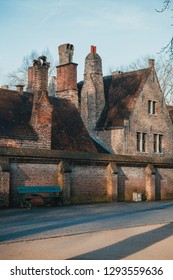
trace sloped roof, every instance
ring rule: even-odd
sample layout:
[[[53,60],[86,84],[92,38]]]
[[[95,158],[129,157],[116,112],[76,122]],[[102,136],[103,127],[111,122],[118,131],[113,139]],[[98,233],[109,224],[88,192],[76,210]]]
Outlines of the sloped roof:
[[[106,103],[102,113],[96,125],[96,129],[110,129],[117,126],[123,126],[124,122],[124,119],[128,119],[131,112],[133,110],[134,104],[142,89],[145,83],[150,72],[150,67],[145,69],[123,73],[122,72],[114,74],[113,75],[104,77],[104,85],[105,99]]]
[[[169,105],[166,106],[172,121],[173,124],[173,106]]]
[[[10,138],[31,139],[37,139],[37,136],[35,132],[29,123],[30,118],[31,114],[32,104],[32,94],[28,93],[21,95],[16,91],[9,90],[5,89],[0,89],[0,137]]]
[[[49,97],[50,102],[53,106],[52,127],[52,149],[58,150],[77,151],[94,152],[98,152],[84,125],[79,113],[74,104],[69,101],[65,99],[57,98],[53,97]]]
[[[49,102],[53,105],[52,128],[52,149],[60,150],[73,151],[94,152],[98,152],[84,125],[79,113],[75,106],[69,101],[64,99],[49,97]],[[38,136],[32,127],[29,122],[31,117],[33,98],[33,94],[25,92],[21,95],[16,91],[8,90],[4,89],[0,89],[0,138],[12,138],[37,140]]]

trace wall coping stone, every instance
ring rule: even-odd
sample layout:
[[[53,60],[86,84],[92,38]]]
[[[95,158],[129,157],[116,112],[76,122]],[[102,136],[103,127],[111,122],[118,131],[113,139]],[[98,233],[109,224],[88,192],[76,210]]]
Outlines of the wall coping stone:
[[[28,158],[33,159],[31,158],[42,159],[60,159],[73,160],[78,161],[83,160],[95,162],[115,162],[116,164],[120,164],[131,165],[136,166],[141,165],[146,167],[148,164],[152,164],[158,167],[160,166],[164,167],[168,167],[168,165],[171,169],[173,166],[173,158],[156,158],[144,156],[122,155],[115,155],[94,153],[80,152],[65,151],[57,150],[50,150],[22,148],[0,147],[0,157],[17,158]]]

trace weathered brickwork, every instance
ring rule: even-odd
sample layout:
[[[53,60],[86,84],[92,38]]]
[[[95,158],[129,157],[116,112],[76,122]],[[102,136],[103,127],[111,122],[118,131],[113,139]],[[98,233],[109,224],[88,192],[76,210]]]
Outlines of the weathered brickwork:
[[[150,59],[148,69],[130,72],[125,74],[120,72],[116,73],[104,78],[104,86],[103,83],[101,58],[95,53],[91,52],[86,58],[83,85],[81,91],[81,115],[84,122],[88,129],[111,150],[116,154],[143,155],[157,157],[173,157],[173,128],[170,116],[165,105],[164,96],[161,91],[154,67],[154,60]],[[141,136],[140,143],[140,150],[137,146],[137,136],[138,132]],[[103,97],[105,92],[106,98],[105,102]],[[97,101],[101,102],[97,107]],[[154,145],[157,146],[155,151]],[[102,105],[105,105],[104,110]],[[143,149],[142,145],[146,146]],[[95,131],[96,123],[97,126]]]
[[[1,162],[0,171],[0,207],[8,207],[9,205],[9,201],[10,185],[10,175],[9,164],[5,162]]]
[[[148,79],[139,97],[136,101],[133,112],[131,114],[128,127],[126,129],[126,154],[140,154],[137,151],[137,143],[136,134],[137,132],[146,133],[146,152],[143,154],[155,156],[173,157],[173,140],[172,125],[171,120],[165,105],[164,98],[156,79],[157,79],[154,72],[152,72]],[[155,153],[153,149],[154,134],[158,134],[162,135],[162,153]],[[148,99],[156,102],[155,114],[148,114]]]
[[[158,168],[156,174],[156,199],[160,200],[161,199],[173,199],[173,190],[172,186],[173,178],[173,169],[167,168]]]
[[[26,163],[12,163],[11,166],[11,170],[10,179],[11,183],[10,198],[10,204],[13,206],[18,204],[19,196],[18,198],[17,191],[17,186],[54,186],[58,185],[57,166],[56,164],[47,164],[43,162],[44,163],[34,163],[30,164]]]
[[[70,63],[68,64],[57,66],[57,91],[59,92],[66,91],[72,89],[77,91],[77,64],[73,63]]]
[[[102,142],[111,150],[112,150],[113,153],[118,154],[126,154],[126,137],[124,128],[122,127],[123,128],[118,128],[110,130],[103,130],[97,131],[94,133],[101,141]]]
[[[78,109],[78,100],[77,79],[77,64],[72,62],[73,60],[73,55],[74,49],[73,45],[69,44],[64,44],[59,46],[59,64],[57,67],[57,78],[56,80],[57,84],[55,97],[64,98],[71,101]]]
[[[41,149],[50,149],[50,145],[51,145],[50,141],[46,140],[47,131],[47,127],[46,129],[46,133],[43,132],[44,129],[39,130],[44,133],[42,134],[40,133],[42,136],[40,140],[32,140],[26,139],[28,140],[22,139],[0,139],[0,146],[5,147],[23,148],[27,148],[36,149],[36,148]]]
[[[58,47],[59,59],[59,64],[62,65],[70,63],[73,61],[74,47],[72,44],[66,43],[67,44],[63,44]]]
[[[36,144],[38,148],[43,149],[51,149],[51,138],[52,118],[52,107],[49,102],[45,91],[42,91],[42,93],[38,101],[34,99],[32,111],[31,121],[30,122],[32,126],[36,132],[38,136],[38,139]]]
[[[118,167],[115,162],[110,162],[112,163],[109,163],[106,169],[106,177],[107,183],[106,181],[107,189],[107,195],[108,201],[117,201],[118,199],[118,174],[119,172]]]
[[[108,156],[108,158],[94,154],[91,162],[91,154],[77,154],[70,160],[70,154],[63,152],[57,158],[55,152],[51,151],[38,150],[38,153],[35,149],[32,156],[25,155],[25,151],[20,150],[26,162],[20,162],[21,156],[16,158],[11,157],[11,159],[3,156],[0,167],[0,190],[1,196],[0,203],[1,207],[8,206],[10,200],[10,206],[19,206],[17,191],[17,186],[24,185],[26,186],[31,185],[39,186],[40,185],[60,185],[63,190],[66,197],[66,203],[88,201],[132,201],[133,197],[133,192],[138,192],[142,193],[142,198],[148,200],[171,199],[173,194],[172,188],[173,174],[172,170],[173,164],[172,160],[162,163],[163,167],[157,167],[161,164],[160,160],[150,164],[137,159],[134,160],[133,156],[129,159],[124,156]]]
[[[85,60],[85,64],[84,81],[81,93],[81,115],[84,122],[84,123],[89,130],[93,130],[96,126],[96,123],[103,109],[105,104],[104,89],[103,83],[102,66],[102,62],[100,56],[96,53],[96,49],[91,46],[91,51],[88,55]]]
[[[76,165],[78,166],[73,166],[71,176],[71,195],[72,199],[76,200],[79,202],[83,200],[84,201],[97,201],[103,200],[101,201],[107,200],[106,179],[106,171],[105,167],[89,165],[85,166],[86,165],[82,166]]]
[[[31,92],[44,90],[46,91],[48,87],[48,70],[50,66],[50,63],[46,61],[46,57],[42,56],[43,57],[40,57],[36,60],[34,60],[33,65],[32,67],[29,67],[28,72],[28,85],[27,90]]]
[[[146,177],[144,168],[134,167],[129,167],[121,166],[123,167],[119,167],[118,180],[118,201],[132,201],[133,197],[133,192],[139,192],[145,195],[146,183]]]
[[[52,107],[49,102],[47,94],[48,80],[48,73],[49,63],[46,62],[46,59],[43,58],[43,61],[41,65],[40,59],[34,62],[33,69],[34,67],[34,94],[32,111],[30,123],[38,135],[37,148],[50,149],[51,149],[51,137],[52,115]]]
[[[71,101],[77,108],[78,106],[78,100],[77,81],[77,64],[71,63],[71,64],[60,66],[57,67],[57,89],[55,95],[56,97],[60,98],[64,98]]]
[[[49,97],[47,92],[49,64],[43,56],[34,61],[33,66],[28,69],[28,92],[23,92],[23,85],[18,85],[17,91],[0,91],[1,120],[0,155],[0,207],[19,206],[17,186],[60,185],[64,192],[66,199],[66,203],[94,201],[132,201],[134,192],[142,192],[142,198],[148,200],[173,199],[173,128],[155,72],[153,60],[149,60],[149,68],[136,71],[115,74],[103,78],[101,57],[96,53],[96,47],[92,46],[90,52],[85,61],[84,81],[77,86],[77,64],[73,63],[74,46],[70,44],[59,45],[59,66],[57,66],[57,89],[55,97]],[[13,94],[12,102],[8,101],[9,93]],[[9,125],[8,129],[5,128],[4,121]],[[19,107],[23,112],[18,115]],[[83,123],[78,112],[80,111]],[[79,111],[75,108],[79,106]],[[98,149],[99,144],[102,149]],[[102,151],[111,153],[101,153]]]

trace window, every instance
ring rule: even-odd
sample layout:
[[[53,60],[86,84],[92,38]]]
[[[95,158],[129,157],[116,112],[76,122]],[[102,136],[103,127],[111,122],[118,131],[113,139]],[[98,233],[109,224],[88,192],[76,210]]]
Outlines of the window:
[[[141,133],[139,132],[137,132],[137,151],[140,152],[140,143]]]
[[[146,152],[146,133],[137,132],[136,136],[137,144],[137,151],[140,152]]]
[[[164,151],[162,149],[163,135],[159,134],[154,134],[153,141],[153,147],[154,153],[161,153]]]
[[[154,134],[153,147],[155,154],[157,151],[157,134]]]
[[[161,153],[162,153],[162,139],[163,137],[160,133],[158,136],[159,138],[159,139],[158,143],[159,141],[158,146],[158,152]]]
[[[148,114],[151,114],[151,100],[148,100]]]
[[[142,152],[146,152],[146,133],[142,133]]]
[[[155,115],[156,113],[156,101],[148,100],[148,114],[150,114]]]

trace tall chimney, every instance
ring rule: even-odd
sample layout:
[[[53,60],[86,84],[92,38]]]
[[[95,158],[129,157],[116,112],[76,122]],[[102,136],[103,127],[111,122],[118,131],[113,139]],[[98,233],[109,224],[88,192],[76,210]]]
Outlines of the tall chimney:
[[[31,116],[30,123],[34,129],[37,133],[38,137],[36,148],[47,149],[51,149],[51,140],[52,118],[52,105],[50,104],[47,92],[48,84],[48,68],[50,67],[50,63],[46,61],[46,57],[41,55],[38,59],[33,61],[32,71],[30,67],[30,73],[32,73],[32,78],[33,98],[33,103],[32,112]]]
[[[155,60],[153,59],[148,59],[148,64],[150,68],[154,68]]]
[[[63,98],[72,101],[78,109],[78,100],[77,79],[77,64],[72,62],[74,61],[73,60],[74,46],[68,43],[69,44],[64,44],[59,46],[58,48],[59,54],[59,66],[57,66],[57,86],[56,97],[61,98]]]
[[[97,121],[98,121],[103,109],[105,105],[104,88],[103,82],[102,67],[102,62],[101,57],[97,54],[96,50],[96,46],[91,45],[90,52],[87,56],[85,60],[84,81],[81,93],[81,116],[85,124],[88,129],[93,131],[95,129]]]
[[[48,70],[50,66],[50,63],[46,61],[46,57],[44,56],[40,56],[39,58],[34,60],[33,62],[33,66],[29,67],[28,70],[28,82],[27,91],[32,92],[33,92],[36,90],[46,90],[47,92],[48,84]]]
[[[1,88],[4,89],[9,89],[9,86],[7,85],[2,85]]]

